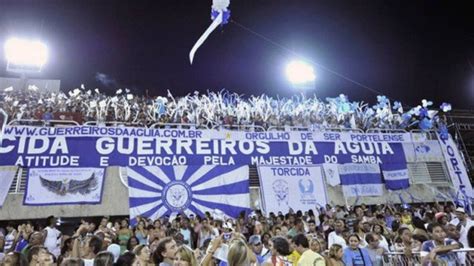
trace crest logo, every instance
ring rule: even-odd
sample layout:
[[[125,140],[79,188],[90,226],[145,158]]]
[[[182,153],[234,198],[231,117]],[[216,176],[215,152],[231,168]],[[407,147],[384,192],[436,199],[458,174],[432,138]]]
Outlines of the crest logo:
[[[166,186],[163,192],[163,201],[171,210],[176,211],[181,211],[188,208],[191,201],[191,191],[187,184],[183,182],[173,182]]]
[[[298,182],[300,193],[302,199],[313,199],[314,197],[314,186],[313,181],[307,178],[303,178],[298,181]]]
[[[418,145],[415,149],[415,151],[419,153],[424,154],[428,153],[430,151],[430,147],[426,145],[420,144],[422,145]]]
[[[281,179],[278,179],[273,182],[272,187],[275,196],[278,203],[278,205],[280,205],[284,203],[287,205],[288,205],[288,200],[289,190],[288,183],[285,181]]]

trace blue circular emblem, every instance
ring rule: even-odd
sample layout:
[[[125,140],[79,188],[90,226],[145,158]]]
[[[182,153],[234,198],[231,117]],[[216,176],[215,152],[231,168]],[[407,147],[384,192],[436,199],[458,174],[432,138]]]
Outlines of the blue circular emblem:
[[[172,211],[182,211],[188,208],[191,202],[192,197],[192,193],[189,185],[182,181],[178,180],[177,181],[173,181],[167,184],[163,190],[163,194],[162,196],[164,204]]]

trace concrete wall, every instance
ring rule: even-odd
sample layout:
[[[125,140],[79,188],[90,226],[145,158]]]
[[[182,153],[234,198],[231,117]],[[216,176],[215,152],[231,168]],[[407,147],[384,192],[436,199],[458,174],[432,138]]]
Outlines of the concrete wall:
[[[19,194],[9,194],[2,208],[0,208],[0,220],[35,219],[44,218],[50,215],[54,215],[60,217],[78,217],[99,216],[108,215],[112,216],[119,215],[129,215],[128,190],[122,183],[120,179],[119,167],[108,167],[106,173],[104,192],[101,205],[67,205],[45,206],[23,206],[23,193]],[[383,204],[389,201],[396,203],[401,203],[398,195],[385,190],[383,197],[362,197],[358,200],[358,204]],[[435,196],[430,189],[430,184],[426,185],[420,184],[412,184],[409,190],[412,195],[425,201],[434,201]],[[346,205],[341,186],[332,187],[326,183],[326,188],[329,204]],[[260,203],[260,191],[258,187],[252,187],[250,191],[250,197],[251,207],[259,207]],[[404,200],[409,203],[411,202],[410,196],[406,192],[402,194]],[[350,205],[354,205],[356,198],[349,198],[347,202]],[[443,187],[436,187],[440,191],[444,191]],[[446,183],[445,187],[449,186]]]

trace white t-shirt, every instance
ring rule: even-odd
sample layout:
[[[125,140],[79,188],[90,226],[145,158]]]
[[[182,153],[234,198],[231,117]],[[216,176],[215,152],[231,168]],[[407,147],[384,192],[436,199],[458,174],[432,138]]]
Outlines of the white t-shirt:
[[[84,266],[93,266],[94,264],[94,259],[82,259],[84,262]]]
[[[57,258],[60,254],[61,253],[60,249],[60,245],[61,239],[60,241],[61,232],[55,228],[52,228],[48,226],[43,230],[47,231],[47,236],[45,240],[44,245],[48,250],[50,252]]]
[[[341,245],[344,250],[347,247],[345,239],[341,236],[337,235],[335,231],[334,231],[330,233],[329,232],[328,239],[328,245],[329,249],[332,245],[333,244],[337,244]]]
[[[470,220],[472,219],[467,219],[466,222],[466,226],[462,226],[460,230],[460,235],[459,242],[462,243],[463,247],[465,248],[469,248],[467,236],[469,229],[474,226],[474,221]],[[458,225],[460,221],[457,218],[453,220],[450,223],[456,226]]]

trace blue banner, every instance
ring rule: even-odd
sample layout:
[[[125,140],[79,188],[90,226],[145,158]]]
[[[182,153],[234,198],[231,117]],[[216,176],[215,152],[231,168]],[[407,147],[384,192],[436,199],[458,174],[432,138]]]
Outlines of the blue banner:
[[[127,168],[129,191],[129,198],[131,223],[135,225],[137,216],[142,216],[153,219],[172,214],[181,213],[199,215],[205,218],[205,212],[214,213],[215,210],[219,210],[229,217],[238,217],[241,211],[250,211],[249,192],[249,175],[248,166],[190,166],[167,166],[131,167]]]
[[[0,151],[0,165],[19,165],[27,167],[92,167],[125,166],[135,167],[173,165],[308,165],[326,163],[340,164],[351,163],[377,164],[386,163],[406,163],[403,143],[409,141],[405,134],[324,133],[304,132],[244,132],[209,130],[185,130],[169,129],[74,127],[66,128],[30,127],[7,127]]]
[[[399,190],[408,188],[410,186],[409,181],[409,175],[407,167],[407,164],[403,164],[399,163],[400,164],[381,164],[381,168],[385,181],[386,188],[389,190]]]

